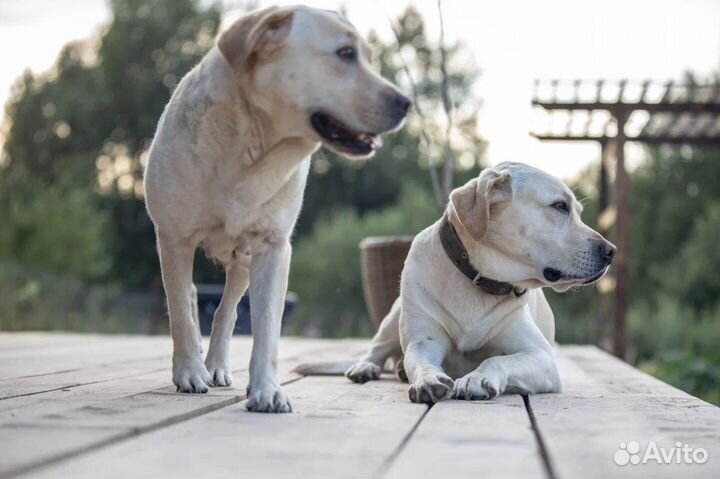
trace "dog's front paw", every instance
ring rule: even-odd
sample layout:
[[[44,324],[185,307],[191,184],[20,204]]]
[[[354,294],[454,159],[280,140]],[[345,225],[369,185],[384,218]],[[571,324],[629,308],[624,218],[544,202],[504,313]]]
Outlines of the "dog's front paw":
[[[382,372],[382,368],[372,362],[361,360],[346,371],[345,376],[352,381],[361,384],[371,380],[375,380],[379,379]]]
[[[233,381],[233,377],[229,362],[229,358],[218,359],[209,355],[205,362],[206,367],[212,379],[212,386],[219,387],[230,387]]]
[[[254,412],[263,412],[286,413],[292,412],[292,408],[288,397],[281,386],[277,385],[263,385],[256,387],[248,386],[247,394],[248,398],[246,405],[247,410]]]
[[[424,375],[410,386],[408,391],[410,400],[416,403],[434,404],[444,398],[453,388],[453,380],[448,376],[442,373],[435,373]]]
[[[498,380],[475,373],[471,373],[456,380],[451,396],[453,399],[470,400],[480,400],[491,399],[497,396],[503,392],[504,387]]]
[[[206,393],[209,386],[213,383],[212,378],[207,369],[200,358],[190,358],[173,356],[173,382],[176,386],[178,392],[189,393]]]

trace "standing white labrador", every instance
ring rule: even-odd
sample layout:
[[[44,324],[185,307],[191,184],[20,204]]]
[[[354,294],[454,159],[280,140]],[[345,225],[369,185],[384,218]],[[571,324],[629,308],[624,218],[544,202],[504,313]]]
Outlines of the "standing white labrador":
[[[250,284],[253,337],[247,408],[252,411],[288,412],[292,407],[276,376],[278,344],[291,252],[289,239],[301,207],[311,154],[323,144],[346,156],[367,157],[380,145],[379,134],[400,127],[411,102],[370,68],[368,48],[351,24],[334,12],[301,7],[272,8],[249,13],[220,35],[218,43],[179,84],[163,114],[151,148],[145,179],[146,205],[155,226],[163,279],[167,295],[173,344],[173,381],[181,392],[206,392],[209,386],[230,386],[232,379],[228,355],[238,302]],[[224,295],[214,318],[208,354],[203,362],[197,319],[196,292],[192,281],[193,255],[198,246],[227,271]]]
[[[615,251],[614,246],[580,220],[582,207],[568,187],[550,175],[522,163],[504,163],[483,171],[480,176],[452,192],[444,217],[420,233],[413,242],[402,275],[400,296],[382,323],[369,352],[346,372],[347,377],[356,382],[378,379],[387,359],[404,357],[404,370],[410,383],[409,396],[412,401],[433,403],[449,395],[458,399],[489,399],[505,391],[529,394],[560,391],[562,387],[552,353],[555,329],[554,317],[541,289],[548,286],[560,292],[598,280],[608,269]],[[334,373],[341,364],[315,363],[299,366],[298,371],[305,374]]]

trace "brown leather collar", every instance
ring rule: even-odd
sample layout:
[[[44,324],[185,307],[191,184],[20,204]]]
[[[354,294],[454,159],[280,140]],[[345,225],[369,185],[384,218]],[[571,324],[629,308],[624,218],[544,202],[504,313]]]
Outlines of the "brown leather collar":
[[[470,279],[473,285],[479,288],[485,292],[492,295],[507,295],[512,292],[518,297],[523,295],[526,291],[526,289],[515,287],[511,283],[498,281],[482,276],[478,270],[474,268],[470,261],[468,253],[448,217],[447,212],[443,217],[440,228],[439,234],[442,245],[448,257],[462,274]]]

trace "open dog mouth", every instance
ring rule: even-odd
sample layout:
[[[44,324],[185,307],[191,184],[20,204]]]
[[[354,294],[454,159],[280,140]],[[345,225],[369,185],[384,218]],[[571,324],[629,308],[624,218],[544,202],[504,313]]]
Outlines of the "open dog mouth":
[[[378,133],[362,132],[354,130],[346,126],[341,122],[327,113],[319,112],[315,112],[310,117],[311,124],[314,129],[327,145],[341,153],[357,156],[365,156],[369,155],[382,145],[382,141]]]

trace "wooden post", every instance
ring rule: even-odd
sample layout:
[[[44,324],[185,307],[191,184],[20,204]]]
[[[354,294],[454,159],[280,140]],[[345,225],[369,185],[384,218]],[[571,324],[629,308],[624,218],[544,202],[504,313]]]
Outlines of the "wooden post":
[[[630,215],[629,200],[629,188],[627,172],[625,168],[624,157],[624,150],[625,136],[624,129],[626,118],[625,114],[616,116],[617,123],[616,174],[615,185],[616,189],[615,196],[617,215],[615,227],[617,252],[615,257],[613,266],[616,280],[615,295],[614,330],[613,353],[621,359],[625,359],[626,351],[626,315],[628,302],[629,280],[628,258],[629,254],[629,219]]]
[[[598,218],[603,214],[609,205],[609,188],[608,167],[609,159],[608,157],[611,149],[609,144],[606,140],[601,143],[601,155],[598,190],[599,188],[598,201]]]

